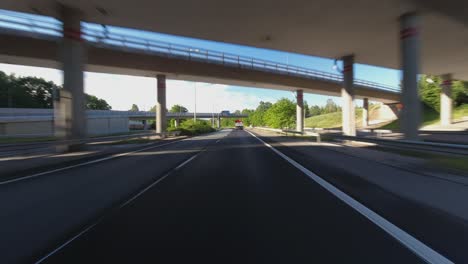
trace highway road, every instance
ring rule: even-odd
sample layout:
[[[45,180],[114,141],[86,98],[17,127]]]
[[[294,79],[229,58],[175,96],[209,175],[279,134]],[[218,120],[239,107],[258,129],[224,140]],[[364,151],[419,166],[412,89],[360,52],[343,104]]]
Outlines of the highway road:
[[[2,220],[0,242],[2,263],[30,262],[51,263],[292,263],[425,263],[424,259],[431,263],[451,263],[443,256],[397,227],[381,219],[366,207],[324,183],[305,168],[277,152],[267,144],[246,131],[225,131],[149,148],[117,158],[82,166],[75,167],[6,185],[0,185],[0,216]]]

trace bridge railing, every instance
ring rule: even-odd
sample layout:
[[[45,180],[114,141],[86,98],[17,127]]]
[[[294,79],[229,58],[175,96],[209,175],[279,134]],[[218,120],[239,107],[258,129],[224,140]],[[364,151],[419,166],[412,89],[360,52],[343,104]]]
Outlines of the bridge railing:
[[[303,67],[250,57],[218,51],[160,41],[152,39],[139,37],[128,34],[117,33],[109,31],[106,27],[101,27],[95,24],[87,23],[82,23],[82,37],[90,44],[114,48],[136,50],[170,58],[175,58],[218,64],[230,67],[249,69],[308,78],[339,83],[343,81],[343,75],[310,69]],[[62,23],[55,19],[40,20],[30,15],[21,15],[17,13],[5,11],[0,11],[0,27],[28,32],[39,35],[62,36]],[[401,91],[398,88],[365,80],[355,79],[354,84],[358,86],[397,92]]]

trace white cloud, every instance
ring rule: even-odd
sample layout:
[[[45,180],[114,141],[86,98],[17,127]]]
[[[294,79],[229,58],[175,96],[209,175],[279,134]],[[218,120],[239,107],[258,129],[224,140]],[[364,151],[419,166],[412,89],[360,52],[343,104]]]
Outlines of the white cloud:
[[[219,112],[223,110],[231,110],[229,111],[241,110],[245,108],[256,108],[261,99],[254,95],[252,88],[238,89],[240,88],[233,89],[226,85],[217,84],[197,83],[196,86],[196,99],[197,97],[196,106],[197,112]],[[186,106],[191,111],[193,111],[195,107],[195,84],[192,82],[169,80],[167,84],[167,101],[168,107],[174,104],[180,104]],[[263,98],[264,101],[270,98]]]

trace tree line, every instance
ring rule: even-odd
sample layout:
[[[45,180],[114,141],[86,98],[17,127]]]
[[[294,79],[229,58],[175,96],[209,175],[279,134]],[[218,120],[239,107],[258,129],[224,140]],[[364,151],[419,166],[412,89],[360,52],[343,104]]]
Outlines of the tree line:
[[[437,112],[441,111],[440,110],[440,96],[442,84],[443,80],[438,76],[422,75],[418,83],[418,86],[422,102],[427,106],[433,109]],[[455,108],[464,104],[468,104],[468,82],[460,81],[454,80],[456,81],[452,81],[452,98],[454,102]]]
[[[296,102],[287,98],[283,98],[274,103],[261,101],[256,109],[245,109],[239,112],[250,116],[243,119],[244,125],[261,126],[266,126],[274,128],[294,128],[296,121]],[[314,105],[309,107],[309,106],[306,100],[303,104],[304,114],[306,118],[312,116],[342,111],[341,109],[332,99],[328,99],[326,104],[323,106]]]
[[[5,108],[53,108],[53,94],[55,89],[61,89],[62,87],[51,81],[47,81],[42,78],[32,77],[18,77],[14,75],[8,75],[1,71],[0,72],[0,107]],[[86,98],[86,108],[92,110],[112,110],[111,106],[103,99],[97,98],[96,96],[85,94]]]

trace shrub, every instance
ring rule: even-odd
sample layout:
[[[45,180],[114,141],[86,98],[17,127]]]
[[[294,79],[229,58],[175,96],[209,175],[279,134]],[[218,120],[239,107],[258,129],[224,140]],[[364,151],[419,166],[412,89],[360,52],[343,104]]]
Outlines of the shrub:
[[[180,131],[182,135],[186,135],[190,136],[197,135],[205,133],[207,133],[215,131],[215,129],[211,127],[211,125],[207,122],[203,120],[197,120],[197,122],[193,122],[195,121],[191,120],[185,120],[185,121],[181,123],[180,127],[176,128],[172,127],[167,129],[169,130],[167,131]]]

